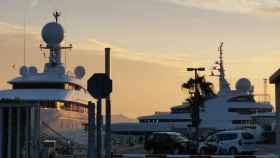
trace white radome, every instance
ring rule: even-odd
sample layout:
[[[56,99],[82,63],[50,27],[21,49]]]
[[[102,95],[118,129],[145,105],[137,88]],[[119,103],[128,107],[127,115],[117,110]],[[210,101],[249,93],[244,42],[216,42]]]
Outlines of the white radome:
[[[250,80],[246,78],[242,78],[238,80],[235,87],[237,88],[235,89],[241,91],[246,92],[250,91],[251,87],[252,87],[251,84]]]
[[[19,71],[20,75],[23,76],[27,76],[29,71],[28,67],[26,66],[22,66]]]
[[[38,72],[36,67],[35,66],[31,66],[30,68],[29,66],[29,73],[32,75],[37,74],[37,72]]]
[[[77,66],[74,71],[76,77],[80,79],[83,78],[86,72],[85,73],[85,68],[82,66]]]
[[[64,37],[64,31],[63,27],[59,24],[55,22],[53,22],[46,24],[43,28],[41,34],[43,39],[47,44],[52,45],[57,45],[63,41]]]

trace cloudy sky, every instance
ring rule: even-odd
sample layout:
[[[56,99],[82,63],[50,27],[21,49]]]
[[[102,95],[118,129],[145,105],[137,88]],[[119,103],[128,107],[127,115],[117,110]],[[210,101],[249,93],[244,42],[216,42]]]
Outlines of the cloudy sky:
[[[101,0],[58,0],[1,0],[0,11],[0,46],[2,54],[0,60],[1,64],[0,71],[0,88],[9,88],[9,86],[4,82],[18,75],[18,69],[23,63],[23,49],[24,19],[26,19],[26,37],[27,65],[35,65],[42,70],[43,63],[47,60],[38,48],[41,42],[40,33],[42,26],[53,19],[51,15],[54,10],[59,10],[63,13],[60,21],[64,26],[66,33],[66,43],[72,43],[74,48],[71,52],[67,52],[66,66],[69,71],[78,65],[84,65],[87,69],[87,77],[93,73],[103,71],[103,47],[112,47],[112,76],[114,80],[113,107],[113,113],[122,113],[131,117],[135,117],[145,114],[150,114],[156,111],[168,111],[170,106],[181,104],[184,99],[184,94],[180,88],[181,83],[188,79],[192,75],[184,71],[186,67],[195,66],[203,66],[210,68],[218,57],[217,46],[218,41],[224,41],[226,76],[233,88],[237,78],[248,77],[256,87],[256,93],[263,93],[263,79],[269,77],[280,65],[279,59],[280,55],[280,0]],[[212,82],[217,83],[216,78],[208,77]],[[11,68],[14,63],[16,65],[16,69]],[[274,95],[270,86],[271,95]]]

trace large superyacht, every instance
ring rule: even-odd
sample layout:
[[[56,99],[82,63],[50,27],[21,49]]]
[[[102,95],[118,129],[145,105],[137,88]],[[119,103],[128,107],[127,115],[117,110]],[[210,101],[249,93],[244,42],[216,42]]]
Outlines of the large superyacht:
[[[25,102],[40,104],[41,114],[40,113],[41,127],[41,134],[53,137],[62,137],[68,140],[82,144],[87,144],[87,135],[85,129],[88,121],[87,118],[87,102],[93,99],[82,85],[81,80],[85,74],[85,68],[81,66],[76,67],[73,72],[66,72],[64,63],[62,63],[62,49],[71,49],[73,45],[65,46],[61,46],[64,39],[64,27],[58,22],[60,13],[54,12],[55,21],[47,23],[43,28],[41,34],[46,46],[40,45],[41,49],[45,49],[49,51],[49,59],[48,63],[45,63],[43,72],[39,72],[35,66],[22,66],[19,71],[20,76],[13,79],[8,82],[12,87],[12,89],[4,90],[0,91],[0,100],[15,100]]]
[[[217,76],[219,79],[219,90],[217,94],[206,99],[200,113],[201,119],[200,129],[201,128],[220,130],[247,128],[255,129],[260,128],[256,123],[252,116],[255,114],[268,113],[273,111],[273,107],[270,103],[268,98],[258,101],[257,102],[253,87],[247,78],[242,78],[237,81],[236,85],[236,89],[231,89],[229,84],[225,77],[225,74],[223,58],[223,43],[221,43],[218,48],[219,52],[219,59],[216,63],[215,69],[218,70],[218,74],[212,76]],[[171,107],[170,112],[156,112],[152,115],[138,117],[139,123],[131,124],[123,124],[125,123],[114,124],[113,127],[115,133],[141,133],[159,131],[186,131],[191,123],[191,116],[190,105],[187,100],[180,105]]]

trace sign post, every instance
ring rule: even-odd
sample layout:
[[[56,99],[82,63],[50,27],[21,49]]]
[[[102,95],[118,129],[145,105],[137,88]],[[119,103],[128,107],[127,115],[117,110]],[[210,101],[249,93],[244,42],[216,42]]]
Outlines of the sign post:
[[[103,157],[103,153],[102,150],[103,152],[102,148],[103,150],[103,145],[102,140],[103,142],[102,135],[102,98],[98,98],[97,103],[97,119],[96,121],[97,125],[97,129],[96,133],[97,131],[96,138],[97,144],[96,148],[97,152],[97,158],[101,158]]]
[[[111,106],[110,93],[106,98],[106,112],[105,110],[106,115],[105,116],[106,120],[105,129],[106,133],[105,138],[105,152],[106,158],[111,158]],[[105,48],[105,73],[110,79],[110,48]]]
[[[96,158],[96,145],[95,141],[96,143],[95,137],[96,139],[96,133],[95,128],[96,130],[95,123],[95,104],[90,101],[88,104],[88,148],[91,147],[94,149],[88,150],[88,158]]]
[[[98,100],[97,103],[97,124],[96,135],[95,140],[97,141],[96,146],[96,153],[97,158],[101,158],[103,157],[102,152],[102,110],[102,98],[105,98],[109,96],[112,91],[112,81],[107,74],[103,73],[96,73],[90,77],[87,83],[88,87],[87,88],[89,92],[92,96]],[[90,145],[88,145],[88,150],[95,150],[95,149],[92,149]],[[93,148],[95,147],[93,146],[92,146]]]

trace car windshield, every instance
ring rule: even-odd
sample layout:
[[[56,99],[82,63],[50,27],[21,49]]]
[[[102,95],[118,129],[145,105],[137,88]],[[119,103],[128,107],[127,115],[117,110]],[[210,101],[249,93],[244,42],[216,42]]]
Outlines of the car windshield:
[[[177,142],[185,142],[190,141],[185,137],[184,136],[177,134],[179,135],[171,135],[171,138],[175,140]]]
[[[247,140],[251,140],[255,138],[254,137],[252,134],[248,133],[242,133],[242,138]]]

